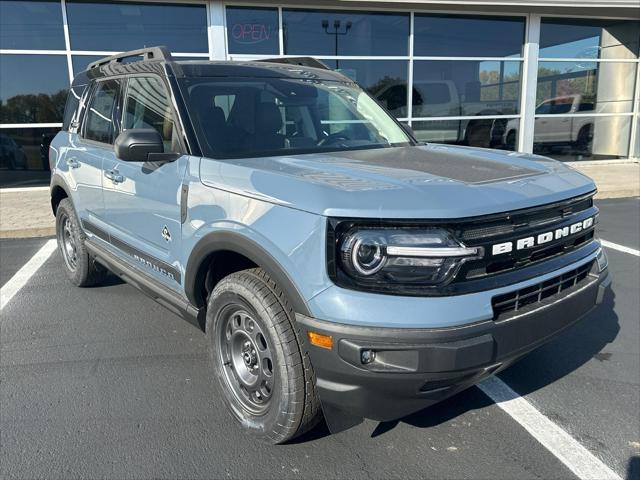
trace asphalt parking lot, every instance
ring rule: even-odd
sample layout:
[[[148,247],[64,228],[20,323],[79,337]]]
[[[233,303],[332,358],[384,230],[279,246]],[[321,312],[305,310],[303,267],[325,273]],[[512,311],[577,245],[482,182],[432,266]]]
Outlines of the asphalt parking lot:
[[[67,283],[56,251],[2,308],[0,323],[0,478],[417,478],[577,478],[546,443],[537,439],[476,386],[445,402],[391,424],[368,421],[346,432],[331,436],[323,425],[291,444],[280,446],[262,445],[240,431],[213,393],[203,333],[113,276],[101,287],[80,290]],[[566,432],[620,477],[640,479],[640,257],[607,247],[614,287],[603,303],[584,320],[503,373],[499,377],[543,415]],[[598,201],[601,212],[599,228],[601,238],[636,251],[640,249],[640,198]],[[49,239],[0,240],[0,283],[4,286]]]

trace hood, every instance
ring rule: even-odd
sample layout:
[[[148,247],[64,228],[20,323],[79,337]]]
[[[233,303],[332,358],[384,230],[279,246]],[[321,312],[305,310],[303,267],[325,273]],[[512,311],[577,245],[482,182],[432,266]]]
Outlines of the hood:
[[[554,202],[596,190],[592,180],[564,164],[541,156],[493,150],[443,145],[386,148],[341,152],[224,160],[202,159],[200,167],[201,182],[205,185],[325,216],[376,218],[457,218],[496,213]]]

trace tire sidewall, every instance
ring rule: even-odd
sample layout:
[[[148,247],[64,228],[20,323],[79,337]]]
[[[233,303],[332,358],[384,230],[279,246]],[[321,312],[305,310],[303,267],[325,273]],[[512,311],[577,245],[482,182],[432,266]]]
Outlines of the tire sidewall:
[[[84,235],[80,228],[77,216],[71,203],[68,199],[64,199],[60,203],[56,211],[56,237],[59,251],[63,258],[64,269],[67,276],[72,283],[77,286],[82,285],[84,280],[88,277],[89,271],[89,258],[84,243]],[[62,238],[63,234],[63,222],[65,217],[70,219],[71,226],[71,230],[76,243],[77,255],[77,264],[75,270],[71,270],[68,266],[64,258],[65,254]]]
[[[286,359],[290,355],[285,351],[286,345],[280,341],[282,333],[269,314],[269,309],[251,290],[240,284],[223,281],[215,290],[207,312],[207,331],[210,359],[216,379],[214,383],[220,395],[232,414],[249,433],[262,439],[272,441],[274,433],[279,426],[290,422],[289,412],[294,411],[289,402],[297,401],[292,393],[293,386],[290,381],[293,376]],[[248,412],[236,398],[227,385],[218,345],[221,323],[225,318],[221,315],[229,305],[235,305],[248,311],[260,325],[267,338],[274,356],[274,388],[268,409],[261,416]]]

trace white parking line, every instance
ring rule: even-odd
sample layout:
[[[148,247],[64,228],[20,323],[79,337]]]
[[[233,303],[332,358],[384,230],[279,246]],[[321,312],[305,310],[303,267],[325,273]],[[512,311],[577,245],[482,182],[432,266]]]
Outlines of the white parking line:
[[[600,239],[602,246],[609,248],[640,257],[640,251],[635,249],[614,243],[606,240]]]
[[[34,256],[15,273],[13,277],[4,284],[0,289],[0,312],[9,302],[37,271],[51,255],[56,248],[56,240],[52,239],[46,242]]]
[[[477,386],[502,409],[521,425],[537,440],[575,474],[579,478],[583,480],[621,480],[621,477],[608,467],[571,436],[563,429],[549,419],[497,377],[491,377]]]

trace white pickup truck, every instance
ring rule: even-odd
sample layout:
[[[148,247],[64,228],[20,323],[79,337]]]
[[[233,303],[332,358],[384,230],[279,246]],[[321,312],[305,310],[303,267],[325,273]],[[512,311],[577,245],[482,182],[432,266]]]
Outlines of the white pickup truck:
[[[517,99],[499,100],[467,101],[466,95],[460,93],[456,83],[450,80],[426,80],[413,83],[413,119],[441,117],[479,116],[502,115],[517,112]],[[439,120],[428,124],[428,128],[422,129],[414,125],[414,132],[417,140],[429,142],[461,144],[482,147],[494,147],[501,144],[505,126],[507,121],[503,119],[479,119]],[[407,101],[407,86],[403,83],[390,83],[372,94],[395,116],[399,118],[408,116]],[[477,97],[481,98],[481,94],[477,92]]]
[[[539,104],[535,111],[536,116],[534,130],[534,143],[541,146],[551,147],[549,146],[559,147],[570,146],[581,151],[588,151],[593,137],[593,118],[589,116],[565,116],[569,114],[594,112],[594,103],[588,101],[581,95],[576,94],[551,98]],[[508,122],[504,134],[504,145],[513,148],[516,142],[519,125],[519,119],[513,119]]]

